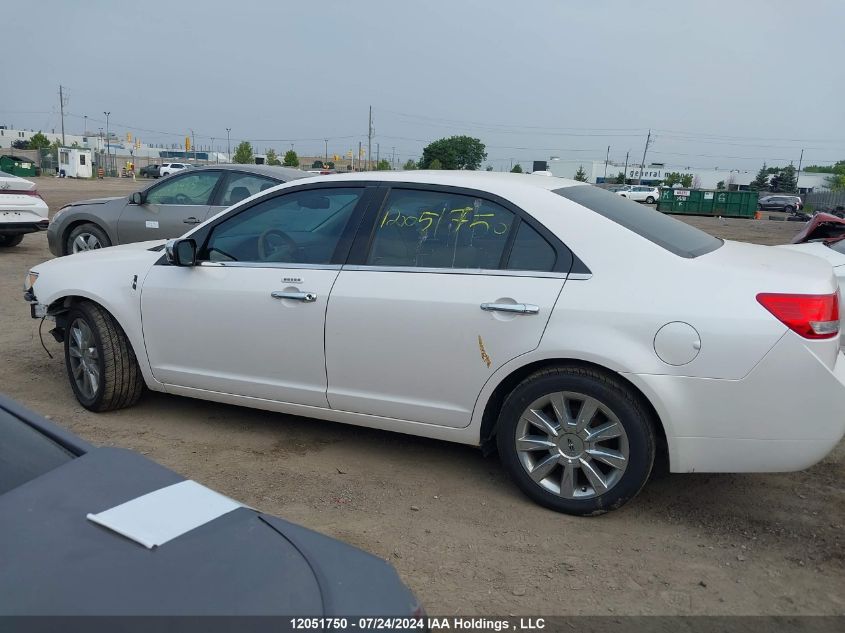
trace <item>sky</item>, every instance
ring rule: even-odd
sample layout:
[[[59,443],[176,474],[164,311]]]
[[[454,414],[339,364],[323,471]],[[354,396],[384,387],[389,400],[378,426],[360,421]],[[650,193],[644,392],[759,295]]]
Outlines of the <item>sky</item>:
[[[104,111],[110,111],[109,128],[123,137],[127,131],[149,143],[181,143],[193,129],[196,144],[226,150],[226,127],[232,144],[249,139],[257,152],[296,150],[301,156],[324,154],[343,154],[367,139],[369,106],[373,108],[373,154],[400,164],[419,157],[427,142],[459,133],[477,137],[487,146],[489,164],[498,169],[550,158],[603,160],[610,145],[610,160],[640,162],[649,129],[654,133],[646,160],[679,167],[755,168],[797,162],[803,147],[805,166],[845,159],[845,36],[845,0],[502,0],[348,1],[192,0],[141,2],[33,0],[11,4],[3,10],[0,75],[0,126],[60,131],[59,84],[66,91],[65,130],[81,134],[87,115],[89,132],[105,126]]]

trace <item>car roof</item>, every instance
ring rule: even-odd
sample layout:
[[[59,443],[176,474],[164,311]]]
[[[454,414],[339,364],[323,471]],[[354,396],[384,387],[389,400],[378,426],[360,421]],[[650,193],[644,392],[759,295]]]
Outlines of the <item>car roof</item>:
[[[590,186],[590,184],[552,176],[464,170],[412,170],[410,171],[377,171],[333,174],[308,178],[305,182],[397,182],[441,185],[483,190],[495,194],[505,195],[515,189],[531,188],[535,189],[552,190],[573,186]]]
[[[309,177],[308,173],[302,170],[293,168],[267,165],[247,164],[237,164],[226,163],[222,164],[215,164],[196,166],[195,170],[206,170],[243,171],[273,177],[285,181],[295,179]]]

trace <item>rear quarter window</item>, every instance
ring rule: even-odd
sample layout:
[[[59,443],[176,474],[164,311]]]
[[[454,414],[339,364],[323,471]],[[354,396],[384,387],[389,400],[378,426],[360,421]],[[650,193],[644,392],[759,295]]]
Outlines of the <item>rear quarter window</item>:
[[[722,241],[698,229],[649,207],[591,185],[581,185],[552,190],[557,194],[595,212],[678,256],[686,258],[693,258],[714,251],[722,245]]]

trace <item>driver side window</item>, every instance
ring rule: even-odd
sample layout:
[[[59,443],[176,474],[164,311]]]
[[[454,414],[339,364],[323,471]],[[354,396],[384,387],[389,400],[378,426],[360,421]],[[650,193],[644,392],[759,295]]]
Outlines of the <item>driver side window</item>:
[[[240,262],[310,264],[329,264],[351,216],[364,190],[357,188],[330,188],[319,190],[312,189],[275,196],[262,201],[224,220],[214,228],[201,255],[201,259],[214,262],[236,261]]]
[[[210,197],[220,177],[220,171],[203,171],[173,177],[148,192],[146,199],[147,204],[178,205],[205,205],[209,204]]]

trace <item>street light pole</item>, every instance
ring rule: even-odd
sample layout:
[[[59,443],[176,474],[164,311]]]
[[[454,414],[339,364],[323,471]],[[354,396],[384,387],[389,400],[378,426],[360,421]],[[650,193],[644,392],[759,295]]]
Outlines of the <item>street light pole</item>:
[[[227,134],[227,159],[230,164],[232,161],[231,157],[230,140],[230,134],[231,128],[226,128]]]
[[[111,157],[109,139],[109,120],[110,112],[103,111],[106,118],[106,139],[107,167],[106,172],[110,171],[111,167]]]
[[[328,152],[327,147],[328,139],[324,139],[325,143],[325,163],[328,163]]]

